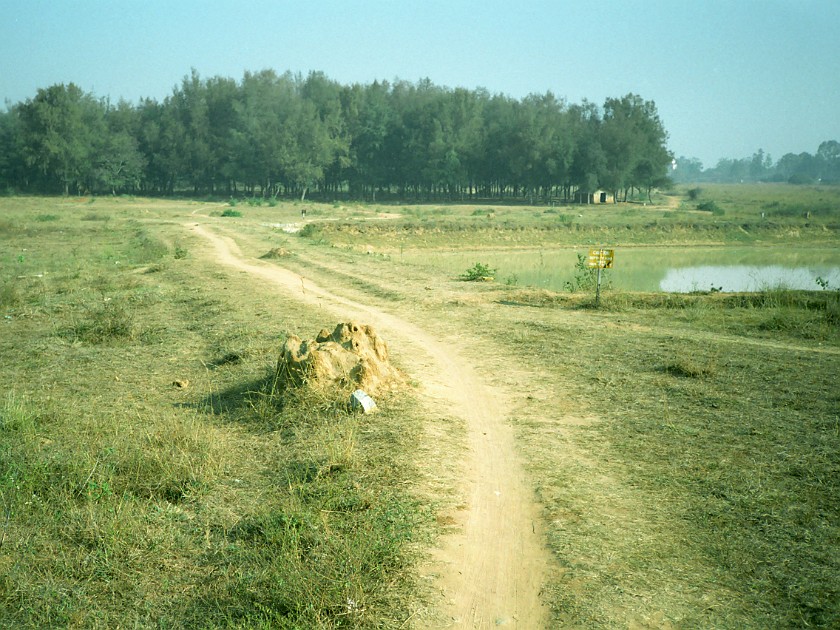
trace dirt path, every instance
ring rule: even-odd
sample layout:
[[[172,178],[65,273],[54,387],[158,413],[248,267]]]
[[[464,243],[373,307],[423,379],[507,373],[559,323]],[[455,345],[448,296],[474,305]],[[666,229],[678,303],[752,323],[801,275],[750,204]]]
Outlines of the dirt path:
[[[441,592],[444,610],[433,616],[441,627],[484,628],[503,626],[533,629],[547,626],[548,616],[539,596],[550,558],[542,543],[533,494],[515,450],[513,431],[505,419],[503,399],[482,381],[467,360],[458,354],[457,343],[439,338],[427,330],[436,328],[431,321],[426,329],[377,308],[336,295],[290,271],[271,264],[245,259],[235,242],[193,222],[189,228],[212,245],[218,262],[273,284],[296,299],[325,310],[340,321],[357,320],[374,325],[388,340],[393,353],[415,381],[420,382],[430,405],[464,420],[467,429],[466,448],[461,461],[452,464],[463,471],[462,506],[447,518],[457,525],[456,532],[445,536],[435,562],[429,570]]]

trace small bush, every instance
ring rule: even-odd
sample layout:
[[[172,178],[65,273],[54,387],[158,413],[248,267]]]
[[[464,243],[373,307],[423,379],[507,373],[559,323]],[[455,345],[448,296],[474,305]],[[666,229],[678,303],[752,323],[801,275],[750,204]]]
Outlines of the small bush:
[[[725,214],[725,211],[721,208],[713,201],[704,201],[697,205],[697,209],[703,211],[709,212],[716,216],[721,216]]]
[[[496,269],[492,268],[485,264],[476,262],[474,266],[459,276],[459,279],[463,281],[488,281],[493,279],[496,273]]]
[[[702,191],[699,187],[688,189],[687,194],[688,198],[692,201],[696,201],[699,197]]]
[[[314,238],[321,235],[322,230],[320,225],[316,223],[308,223],[300,230],[299,235],[305,238]]]
[[[234,210],[229,208],[224,210],[221,214],[222,217],[241,217],[243,216],[241,212],[237,210]]]
[[[565,282],[565,287],[568,291],[573,292],[594,290],[597,285],[597,268],[589,268],[587,258],[584,254],[577,254],[577,261],[575,265],[575,274],[572,280]],[[601,289],[609,288],[610,282],[608,275],[608,270],[602,268],[601,275]]]

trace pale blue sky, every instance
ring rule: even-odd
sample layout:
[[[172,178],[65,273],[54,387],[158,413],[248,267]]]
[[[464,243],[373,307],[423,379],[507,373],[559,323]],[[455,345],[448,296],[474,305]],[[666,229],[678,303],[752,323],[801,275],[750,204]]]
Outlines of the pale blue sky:
[[[203,78],[218,75],[240,79],[245,70],[320,71],[342,83],[428,79],[442,86],[480,88],[517,97],[549,90],[575,104],[585,98],[601,105],[605,98],[634,92],[656,103],[675,154],[699,157],[708,168],[722,157],[747,157],[762,147],[775,160],[789,152],[815,152],[821,140],[840,139],[840,0],[582,0],[343,0],[0,0],[0,100],[15,103],[33,97],[39,87],[72,82],[100,97],[123,98],[136,103],[140,97],[165,98],[193,66]]]

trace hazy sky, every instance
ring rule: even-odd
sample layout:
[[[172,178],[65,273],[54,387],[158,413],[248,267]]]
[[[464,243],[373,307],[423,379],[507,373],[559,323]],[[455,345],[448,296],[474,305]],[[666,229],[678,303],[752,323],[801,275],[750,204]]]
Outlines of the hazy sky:
[[[193,67],[204,77],[219,75],[240,80],[244,72],[266,69],[307,73],[314,69],[343,84],[428,78],[438,86],[480,88],[516,97],[551,91],[575,104],[587,99],[602,105],[606,97],[635,93],[655,102],[670,137],[669,146],[677,156],[699,157],[708,168],[722,157],[748,157],[761,147],[776,160],[786,153],[815,152],[821,140],[840,139],[840,0],[437,0],[0,0],[0,98],[13,104],[34,97],[38,88],[71,81],[97,96],[137,102],[140,96],[163,100]]]

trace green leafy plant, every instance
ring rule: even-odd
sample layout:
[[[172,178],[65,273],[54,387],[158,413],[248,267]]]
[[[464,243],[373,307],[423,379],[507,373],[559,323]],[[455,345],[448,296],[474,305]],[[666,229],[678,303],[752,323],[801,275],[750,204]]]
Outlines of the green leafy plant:
[[[228,208],[223,211],[221,215],[223,217],[242,217],[242,213],[239,211]]]
[[[568,291],[573,292],[595,290],[597,283],[597,269],[588,267],[586,255],[578,253],[575,265],[575,274],[572,280],[565,282],[565,287]],[[607,270],[603,268],[601,278],[601,284],[602,288],[608,288],[610,283]]]
[[[825,279],[820,276],[818,276],[815,280],[816,284],[823,290],[830,290],[830,282],[826,279]]]
[[[463,281],[488,281],[493,279],[496,273],[496,269],[492,268],[485,264],[477,262],[474,266],[469,269],[459,276],[459,279]]]

